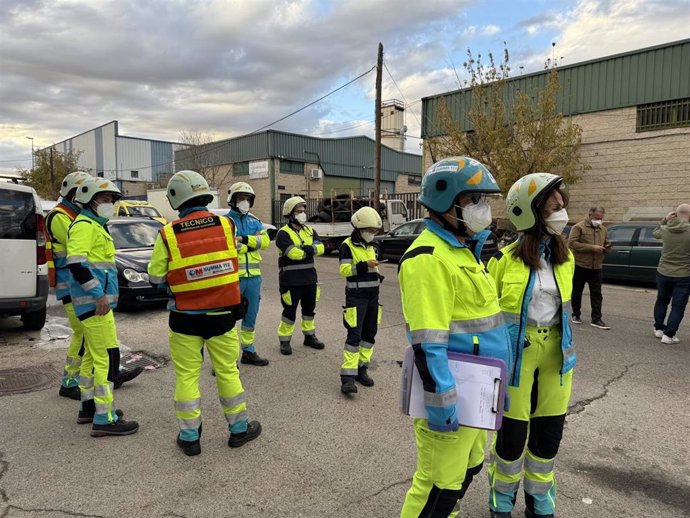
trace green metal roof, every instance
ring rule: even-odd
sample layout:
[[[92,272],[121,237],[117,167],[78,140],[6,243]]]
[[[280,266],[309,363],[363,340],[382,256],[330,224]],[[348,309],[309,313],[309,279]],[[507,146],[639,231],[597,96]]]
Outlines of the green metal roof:
[[[319,164],[325,175],[340,176],[356,178],[373,178],[374,151],[375,141],[369,137],[363,136],[340,138],[321,138],[273,130],[238,137],[207,144],[196,150],[197,155],[203,153],[209,166],[275,158],[308,163]],[[381,181],[395,181],[399,174],[422,176],[422,155],[400,152],[382,145],[381,152]],[[190,152],[187,150],[176,151],[176,170],[185,169],[185,156]]]
[[[679,41],[557,68],[559,79],[558,109],[564,116],[607,110],[690,97],[690,38]],[[439,136],[445,133],[437,119],[442,103],[446,103],[454,119],[463,131],[472,129],[465,114],[471,104],[471,87],[422,99],[422,138]],[[511,78],[507,82],[507,96],[512,99],[516,91],[533,92],[546,86],[548,70]]]

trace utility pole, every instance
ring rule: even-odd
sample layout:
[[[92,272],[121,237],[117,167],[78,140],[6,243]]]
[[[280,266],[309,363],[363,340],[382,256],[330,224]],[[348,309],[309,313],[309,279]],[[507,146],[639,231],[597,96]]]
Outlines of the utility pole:
[[[375,148],[374,171],[374,208],[378,209],[379,205],[380,191],[381,167],[381,117],[382,77],[383,55],[383,45],[379,42],[376,72],[376,87],[375,116]]]
[[[35,168],[34,149],[34,138],[31,136],[27,136],[25,137],[31,141],[31,150],[32,168],[31,166],[32,174]]]
[[[51,145],[50,150],[50,158],[49,162],[50,168],[50,189],[51,197],[57,198],[54,191],[55,189],[55,182],[53,152],[53,148]]]

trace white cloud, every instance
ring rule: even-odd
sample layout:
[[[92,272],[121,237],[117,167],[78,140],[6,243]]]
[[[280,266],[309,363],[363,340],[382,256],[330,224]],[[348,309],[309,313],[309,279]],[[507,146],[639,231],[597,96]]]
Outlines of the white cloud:
[[[481,31],[483,35],[490,36],[497,34],[501,32],[501,28],[495,25],[487,25],[483,27],[482,26],[482,31]]]

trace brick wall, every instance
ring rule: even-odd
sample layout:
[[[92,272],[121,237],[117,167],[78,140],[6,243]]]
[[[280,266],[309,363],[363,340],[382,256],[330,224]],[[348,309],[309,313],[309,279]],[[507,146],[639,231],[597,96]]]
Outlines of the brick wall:
[[[395,194],[408,193],[416,193],[420,192],[421,185],[415,184],[410,185],[408,179],[411,177],[408,175],[399,174],[397,178],[395,184]]]
[[[620,109],[574,116],[573,121],[583,129],[581,153],[582,161],[591,167],[570,189],[570,204],[568,210],[572,222],[583,220],[591,206],[603,206],[606,210],[606,221],[613,222],[624,221],[633,217],[657,220],[681,203],[690,203],[690,128],[680,128],[636,133],[636,107]],[[497,217],[505,217],[504,203],[492,203],[492,212]],[[432,164],[430,153],[425,153],[425,169]]]

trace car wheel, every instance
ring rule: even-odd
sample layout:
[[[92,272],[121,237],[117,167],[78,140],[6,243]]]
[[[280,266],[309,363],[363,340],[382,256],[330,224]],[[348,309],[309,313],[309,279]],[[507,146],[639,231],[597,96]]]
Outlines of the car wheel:
[[[383,258],[382,249],[381,251],[381,246],[377,244],[374,244],[373,247],[374,247],[375,257],[377,261],[381,261]]]
[[[29,312],[24,312],[21,314],[21,318],[24,328],[28,330],[39,330],[43,328],[45,324],[46,318],[47,307],[45,306],[37,311]]]

